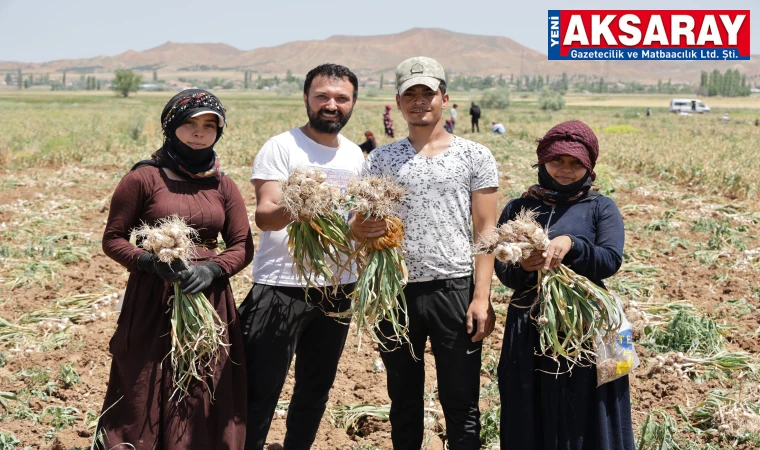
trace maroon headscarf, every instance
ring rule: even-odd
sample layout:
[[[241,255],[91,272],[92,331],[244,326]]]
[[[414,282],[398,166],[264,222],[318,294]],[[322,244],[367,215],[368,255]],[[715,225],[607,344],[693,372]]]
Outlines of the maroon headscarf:
[[[571,120],[559,124],[550,129],[538,142],[537,152],[538,164],[542,165],[562,155],[567,155],[577,158],[589,172],[591,179],[595,181],[596,175],[594,169],[598,156],[599,150],[598,141],[593,131],[583,122],[576,120]]]

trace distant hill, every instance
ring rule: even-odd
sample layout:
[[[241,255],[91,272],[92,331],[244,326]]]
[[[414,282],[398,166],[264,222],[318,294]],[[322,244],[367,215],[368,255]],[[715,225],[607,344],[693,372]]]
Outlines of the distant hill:
[[[226,44],[209,44],[179,43],[167,42],[157,47],[142,51],[130,50],[112,57],[104,56],[82,59],[64,59],[43,63],[27,64],[16,62],[0,62],[0,71],[16,70],[20,68],[25,71],[34,72],[57,72],[65,70],[72,72],[111,72],[117,69],[149,70],[167,68],[175,70],[183,68],[195,68],[202,65],[211,67],[220,65],[225,67],[229,66],[228,62],[240,55],[242,51]]]
[[[101,56],[84,59],[60,60],[37,64],[17,62],[0,62],[0,71],[22,70],[26,72],[36,73],[68,71],[85,73],[108,72],[121,68],[150,71],[156,69],[175,71],[229,70],[234,71],[250,70],[261,73],[284,74],[288,69],[299,77],[320,63],[335,62],[348,66],[358,74],[365,75],[382,72],[390,74],[400,61],[411,56],[425,55],[438,59],[450,74],[517,76],[521,73],[532,76],[538,74],[556,76],[562,73],[600,76],[609,81],[636,81],[647,83],[670,79],[674,82],[697,82],[701,71],[706,70],[736,68],[751,78],[760,77],[760,54],[749,61],[588,61],[581,62],[563,61],[548,61],[545,54],[528,48],[507,37],[474,35],[433,28],[416,28],[397,34],[370,36],[334,36],[324,40],[296,41],[277,46],[244,51],[225,44],[186,44],[169,42],[145,51],[130,51],[114,56]]]

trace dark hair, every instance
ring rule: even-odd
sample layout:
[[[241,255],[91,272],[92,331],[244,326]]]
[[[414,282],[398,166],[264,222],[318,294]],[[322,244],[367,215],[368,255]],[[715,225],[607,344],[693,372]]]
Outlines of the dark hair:
[[[455,108],[459,106],[457,104],[453,104],[454,109]]]
[[[439,90],[440,88],[442,96],[446,94],[446,85],[445,81],[440,81]]]
[[[352,85],[354,90],[353,95],[353,100],[356,101],[358,97],[358,80],[355,74],[345,66],[329,63],[318,66],[307,73],[304,83],[304,94],[308,95],[313,79],[318,76],[322,76],[330,78],[347,79]]]

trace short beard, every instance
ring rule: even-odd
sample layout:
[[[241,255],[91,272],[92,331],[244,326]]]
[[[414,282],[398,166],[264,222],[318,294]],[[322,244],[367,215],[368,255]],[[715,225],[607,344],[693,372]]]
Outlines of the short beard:
[[[333,135],[338,134],[350,119],[352,113],[352,109],[344,116],[340,110],[335,110],[339,120],[336,122],[325,121],[320,118],[319,114],[324,108],[318,112],[314,112],[307,103],[306,107],[309,120],[309,124],[311,128],[320,133],[329,134]]]

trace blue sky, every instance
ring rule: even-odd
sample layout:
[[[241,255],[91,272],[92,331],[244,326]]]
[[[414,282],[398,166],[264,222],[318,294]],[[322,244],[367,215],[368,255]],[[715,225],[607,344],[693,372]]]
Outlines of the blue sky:
[[[511,2],[493,0],[427,1],[393,0],[359,1],[270,0],[266,1],[200,0],[171,1],[151,0],[96,1],[92,0],[0,0],[0,61],[44,62],[57,59],[90,57],[101,55],[112,56],[128,50],[144,50],[167,42],[223,42],[244,50],[277,45],[295,40],[323,39],[333,35],[372,35],[397,33],[415,27],[437,27],[465,33],[505,36],[545,53],[547,46],[547,9],[620,9],[632,6],[630,2],[542,0]],[[748,9],[755,17],[751,24],[752,52],[760,55],[760,9],[758,0],[728,0],[721,2],[698,0],[667,1],[667,9]],[[664,9],[662,1],[640,0],[634,3],[637,9]]]

